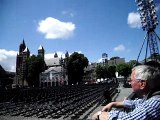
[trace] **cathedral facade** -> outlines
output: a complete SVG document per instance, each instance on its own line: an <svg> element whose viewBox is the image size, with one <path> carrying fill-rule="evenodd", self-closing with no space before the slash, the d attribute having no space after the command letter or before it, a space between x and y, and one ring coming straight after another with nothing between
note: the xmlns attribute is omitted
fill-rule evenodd
<svg viewBox="0 0 160 120"><path fill-rule="evenodd" d="M66 52L65 57L65 58L61 58L63 57L59 58L56 52L54 55L54 58L52 58L48 60L45 61L48 68L48 69L41 73L40 74L39 79L40 77L39 82L41 83L39 83L41 87L48 87L59 86L68 85L68 79L66 65L67 59L64 59L69 57L69 56L68 52Z"/></svg>
<svg viewBox="0 0 160 120"><path fill-rule="evenodd" d="M54 58L47 60L46 61L44 57L45 53L45 52L44 48L40 45L40 47L38 49L38 56L40 56L44 59L47 66L47 68L44 72L40 73L39 78L39 86L42 87L47 87L63 85L67 85L68 83L66 68L66 59L58 58L58 57L57 53L54 54ZM26 59L30 57L30 52L27 46L26 45L24 39L23 41L19 46L19 53L17 54L16 63L16 81L15 79L14 83L20 86L28 86L27 77L27 68ZM65 57L69 57L69 55L67 51Z"/></svg>
<svg viewBox="0 0 160 120"><path fill-rule="evenodd" d="M23 41L19 46L19 53L17 54L16 65L16 79L15 84L17 84L21 86L25 86L29 84L27 82L26 79L26 64L25 60L29 57L30 57L30 52L28 48L26 46L24 40Z"/></svg>
<svg viewBox="0 0 160 120"><path fill-rule="evenodd" d="M14 83L21 86L28 86L27 77L27 68L26 59L30 57L30 52L27 46L26 45L24 39L23 41L19 46L19 53L17 54L16 63L16 79ZM38 55L44 58L44 54L45 52L42 46L40 46L38 50Z"/></svg>

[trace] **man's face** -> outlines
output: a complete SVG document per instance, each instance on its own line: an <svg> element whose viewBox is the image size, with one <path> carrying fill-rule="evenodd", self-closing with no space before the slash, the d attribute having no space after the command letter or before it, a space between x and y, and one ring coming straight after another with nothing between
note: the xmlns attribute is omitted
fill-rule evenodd
<svg viewBox="0 0 160 120"><path fill-rule="evenodd" d="M136 75L134 70L131 74L131 78L130 83L134 92L137 92L141 90L141 81L140 80L136 80Z"/></svg>

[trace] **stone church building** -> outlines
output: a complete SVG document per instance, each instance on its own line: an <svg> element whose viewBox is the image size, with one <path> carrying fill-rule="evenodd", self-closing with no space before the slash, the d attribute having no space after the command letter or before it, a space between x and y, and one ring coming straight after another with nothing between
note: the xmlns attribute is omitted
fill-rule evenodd
<svg viewBox="0 0 160 120"><path fill-rule="evenodd" d="M50 60L45 60L44 54L45 56L45 51L43 47L40 45L38 49L38 56L40 56L44 59L48 69L41 73L40 72L39 79L39 86L42 87L50 87L54 86L67 85L68 83L68 79L66 72L66 59L58 58L57 52L56 54L55 52L54 58L48 59ZM26 45L24 39L23 41L19 46L19 53L17 54L16 63L16 78L14 82L14 84L16 84L20 86L28 86L27 77L27 68L26 59L30 57L30 52L27 46ZM69 56L67 51L65 57L69 57Z"/></svg>

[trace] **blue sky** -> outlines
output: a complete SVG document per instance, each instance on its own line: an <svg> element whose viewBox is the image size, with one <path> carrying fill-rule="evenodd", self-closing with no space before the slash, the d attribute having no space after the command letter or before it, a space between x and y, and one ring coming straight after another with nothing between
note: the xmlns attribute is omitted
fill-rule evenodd
<svg viewBox="0 0 160 120"><path fill-rule="evenodd" d="M0 27L1 25L0 34L0 64L7 70L11 71L15 71L16 58L19 48L19 44L24 40L31 53L36 55L39 47L41 45L44 47L46 55L45 58L48 59L53 57L55 52L58 52L59 57L63 56L66 51L73 54L74 50L83 54L87 57L90 62L99 62L103 53L107 53L109 58L116 56L123 58L127 61L137 59L137 57L143 41L143 39L146 33L141 29L140 24L139 14L137 12L137 8L136 4L134 0L0 0ZM160 16L160 0L155 0L156 7L158 16ZM160 29L159 24L156 31L159 36L160 34ZM143 52L140 59L144 58Z"/></svg>

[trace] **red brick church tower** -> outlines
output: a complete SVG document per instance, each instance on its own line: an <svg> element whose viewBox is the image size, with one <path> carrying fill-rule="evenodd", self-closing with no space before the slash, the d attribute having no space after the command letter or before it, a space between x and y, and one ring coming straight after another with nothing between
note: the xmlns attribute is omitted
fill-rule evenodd
<svg viewBox="0 0 160 120"><path fill-rule="evenodd" d="M26 66L27 68L26 64L26 60L29 56L30 58L30 52L28 48L26 46L24 40L23 41L19 46L19 53L17 54L16 65L16 84L18 84L22 86L27 86L28 84L26 80L26 76L27 78L26 73Z"/></svg>

